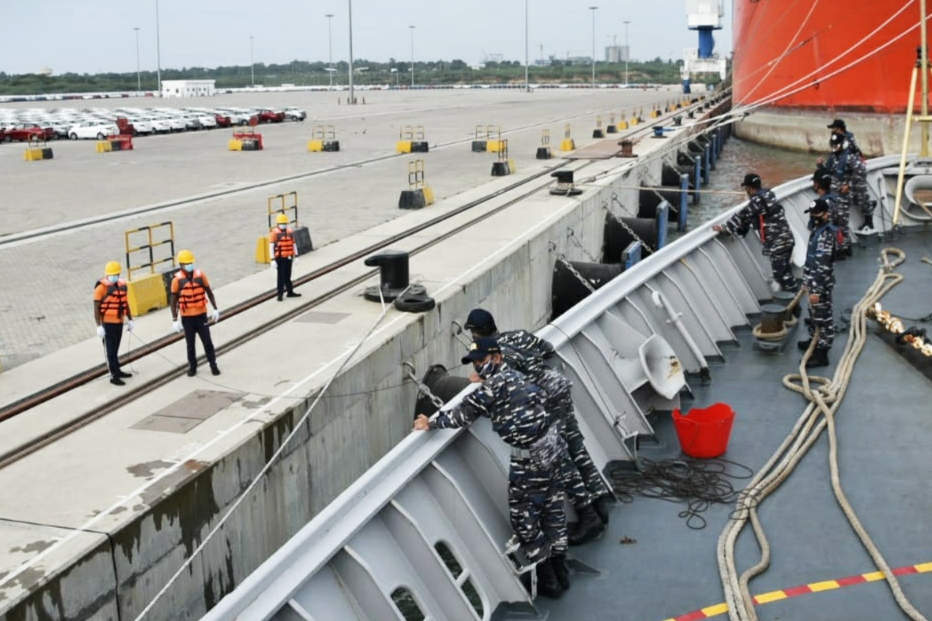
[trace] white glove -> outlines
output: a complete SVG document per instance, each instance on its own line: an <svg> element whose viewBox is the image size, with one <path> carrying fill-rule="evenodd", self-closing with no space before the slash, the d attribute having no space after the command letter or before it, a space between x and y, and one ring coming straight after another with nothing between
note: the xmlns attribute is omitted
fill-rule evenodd
<svg viewBox="0 0 932 621"><path fill-rule="evenodd" d="M177 320L173 321L172 326L173 331L177 333L181 333L183 329L182 326L181 322Z"/></svg>
<svg viewBox="0 0 932 621"><path fill-rule="evenodd" d="M135 321L131 319L127 321L127 331L131 333L134 329L135 325Z"/></svg>
<svg viewBox="0 0 932 621"><path fill-rule="evenodd" d="M96 332L97 336L102 338L105 337L105 330L103 326L102 325L98 325L96 329Z"/></svg>
<svg viewBox="0 0 932 621"><path fill-rule="evenodd" d="M210 317L214 323L219 322L220 317L220 313L219 309L215 309L210 312Z"/></svg>
<svg viewBox="0 0 932 621"><path fill-rule="evenodd" d="M270 268L273 269L277 269L277 261L273 258L270 263Z"/></svg>

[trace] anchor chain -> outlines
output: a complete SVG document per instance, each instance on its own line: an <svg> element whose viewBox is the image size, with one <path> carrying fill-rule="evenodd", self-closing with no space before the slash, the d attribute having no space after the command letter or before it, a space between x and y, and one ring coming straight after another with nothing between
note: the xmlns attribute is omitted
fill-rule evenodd
<svg viewBox="0 0 932 621"><path fill-rule="evenodd" d="M406 362L402 364L406 369L406 376L414 382L418 389L419 394L424 394L439 411L444 405L444 401L432 392L415 374L414 366Z"/></svg>
<svg viewBox="0 0 932 621"><path fill-rule="evenodd" d="M641 243L644 250L650 253L655 251L628 226L621 217L615 214L613 210L609 206L607 209L608 214L627 232L637 241ZM613 193L611 199L615 203L620 207L624 207L617 198L617 194Z"/></svg>
<svg viewBox="0 0 932 621"><path fill-rule="evenodd" d="M569 272L574 276L588 289L590 293L595 291L594 286L568 261L563 253L557 250L556 245L551 241L549 244L549 248L552 253L556 254L556 260L564 265Z"/></svg>

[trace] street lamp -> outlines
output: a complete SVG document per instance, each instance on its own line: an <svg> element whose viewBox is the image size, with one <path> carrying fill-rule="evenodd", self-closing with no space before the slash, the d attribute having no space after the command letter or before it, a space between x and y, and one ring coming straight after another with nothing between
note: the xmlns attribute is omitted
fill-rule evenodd
<svg viewBox="0 0 932 621"><path fill-rule="evenodd" d="M136 43L136 49L137 71L137 92L141 91L141 81L140 64L139 41L139 27L134 27Z"/></svg>
<svg viewBox="0 0 932 621"><path fill-rule="evenodd" d="M352 27L352 0L348 0L349 35L349 58L348 71L349 101L350 104L355 104L353 77L353 50Z"/></svg>
<svg viewBox="0 0 932 621"><path fill-rule="evenodd" d="M155 0L156 14L156 29L157 51L157 82L158 96L162 97L161 80L160 57L160 41L159 18L159 5L158 0Z"/></svg>
<svg viewBox="0 0 932 621"><path fill-rule="evenodd" d="M595 11L599 8L596 6L590 6L589 8L592 12L592 81L592 87L595 88Z"/></svg>
<svg viewBox="0 0 932 621"><path fill-rule="evenodd" d="M328 71L329 75L329 81L330 85L329 90L333 90L333 75L332 52L332 22L333 14L328 14L324 15L328 18L328 29L329 51Z"/></svg>
<svg viewBox="0 0 932 621"><path fill-rule="evenodd" d="M253 43L254 37L250 35L250 50L251 72L251 83L253 88L255 87L254 70L254 48Z"/></svg>
<svg viewBox="0 0 932 621"><path fill-rule="evenodd" d="M628 87L628 65L630 54L630 50L628 40L628 25L630 22L630 20L624 20L623 22L625 26L625 86Z"/></svg>
<svg viewBox="0 0 932 621"><path fill-rule="evenodd" d="M411 25L409 26L411 37L410 36L411 44L411 68L410 66L411 74L411 87L413 88L415 83L414 76L414 32L415 26Z"/></svg>
<svg viewBox="0 0 932 621"><path fill-rule="evenodd" d="M530 92L529 83L529 64L528 41L528 0L525 0L525 91Z"/></svg>

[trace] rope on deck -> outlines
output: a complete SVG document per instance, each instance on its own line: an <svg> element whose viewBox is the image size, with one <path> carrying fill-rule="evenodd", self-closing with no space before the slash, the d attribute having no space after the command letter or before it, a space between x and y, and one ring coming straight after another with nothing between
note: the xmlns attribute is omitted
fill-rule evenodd
<svg viewBox="0 0 932 621"><path fill-rule="evenodd" d="M749 580L766 570L770 562L770 547L757 514L759 504L786 480L827 426L829 430L831 483L836 499L858 537L889 585L898 605L914 621L926 621L925 617L909 602L887 563L856 516L841 487L837 457L837 440L834 416L844 396L853 373L854 365L866 342L867 311L903 279L902 275L894 273L892 269L905 261L905 252L894 248L884 248L880 255L881 266L873 283L854 308L847 345L832 379L807 374L805 366L814 349L818 336L817 331L800 364L799 374L790 374L782 379L785 387L804 396L810 402L788 436L739 497L734 516L720 536L717 551L720 574L731 621L757 621L753 598L749 590ZM749 520L761 551L760 561L739 576L734 557L736 539ZM890 255L897 257L891 262Z"/></svg>

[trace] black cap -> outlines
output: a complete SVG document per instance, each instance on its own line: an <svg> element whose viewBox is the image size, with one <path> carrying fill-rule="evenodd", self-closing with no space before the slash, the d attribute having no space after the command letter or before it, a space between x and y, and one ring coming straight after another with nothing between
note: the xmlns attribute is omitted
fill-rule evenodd
<svg viewBox="0 0 932 621"><path fill-rule="evenodd" d="M811 201L808 209L803 212L806 213L817 214L824 213L830 211L829 203L824 199L820 198Z"/></svg>
<svg viewBox="0 0 932 621"><path fill-rule="evenodd" d="M499 353L501 351L495 338L489 337L479 337L470 344L470 349L468 354L462 358L462 363L465 364L483 359L488 355L494 353Z"/></svg>
<svg viewBox="0 0 932 621"><path fill-rule="evenodd" d="M813 175L812 180L815 185L820 188L828 190L831 188L831 184L832 178L830 174L820 169L816 171Z"/></svg>
<svg viewBox="0 0 932 621"><path fill-rule="evenodd" d="M481 308L477 308L470 311L464 327L469 331L476 330L491 333L496 331L496 325L493 317L491 313Z"/></svg>
<svg viewBox="0 0 932 621"><path fill-rule="evenodd" d="M749 173L745 175L745 176L741 186L746 187L761 188L761 180L760 176L755 173Z"/></svg>
<svg viewBox="0 0 932 621"><path fill-rule="evenodd" d="M846 131L846 125L844 121L840 119L834 119L832 123L826 126L830 129L839 128Z"/></svg>

